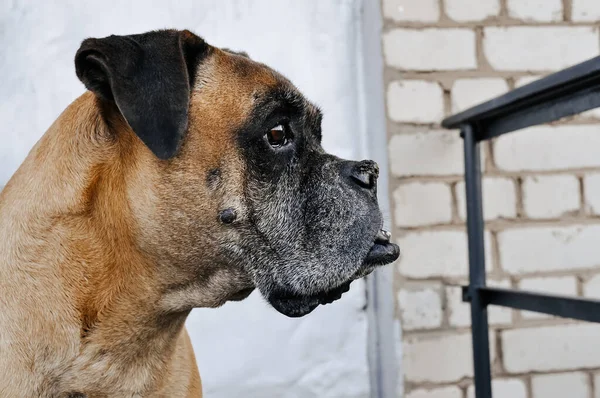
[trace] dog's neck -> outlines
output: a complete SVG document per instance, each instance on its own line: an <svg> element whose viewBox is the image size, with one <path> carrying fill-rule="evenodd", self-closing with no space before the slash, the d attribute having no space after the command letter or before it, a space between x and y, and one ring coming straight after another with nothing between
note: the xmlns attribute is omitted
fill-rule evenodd
<svg viewBox="0 0 600 398"><path fill-rule="evenodd" d="M138 249L133 239L135 225L128 210L122 161L125 157L106 149L103 141L111 139L94 97L87 92L67 109L37 144L0 196L0 211L3 217L0 223L0 252L9 265L0 268L0 279L3 271L13 273L12 278L27 283L31 268L47 283L55 283L64 297L59 298L63 304L53 309L54 302L45 303L50 313L58 312L63 329L72 331L61 344L65 347L78 347L72 374L84 379L88 363L105 363L114 369L136 377L140 365L146 368L142 373L152 375L165 370L189 311L166 311L160 304L163 299L161 281L156 272L156 265Z"/></svg>

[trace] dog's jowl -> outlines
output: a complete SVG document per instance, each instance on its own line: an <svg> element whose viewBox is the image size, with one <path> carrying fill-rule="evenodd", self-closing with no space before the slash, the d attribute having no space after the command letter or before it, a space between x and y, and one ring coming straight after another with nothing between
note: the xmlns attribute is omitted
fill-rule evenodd
<svg viewBox="0 0 600 398"><path fill-rule="evenodd" d="M84 40L75 57L75 72L88 90L67 108L35 146L0 195L0 397L149 397L200 397L200 379L184 321L194 307L217 307L229 300L242 300L256 288L277 311L292 317L307 315L320 304L331 303L347 291L351 282L398 258L399 250L383 227L376 197L378 166L373 161L351 162L325 153L321 146L321 113L282 75L242 54L213 47L189 31L163 30L137 35Z"/></svg>

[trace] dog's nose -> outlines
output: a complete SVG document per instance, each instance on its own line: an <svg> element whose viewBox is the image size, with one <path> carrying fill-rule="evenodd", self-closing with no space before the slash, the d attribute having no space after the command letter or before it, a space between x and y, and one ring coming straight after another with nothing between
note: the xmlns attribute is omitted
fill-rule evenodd
<svg viewBox="0 0 600 398"><path fill-rule="evenodd" d="M353 163L350 167L350 176L352 180L360 186L366 189L372 189L376 186L376 182L379 175L379 168L376 162L369 160L364 160L360 162L351 162Z"/></svg>

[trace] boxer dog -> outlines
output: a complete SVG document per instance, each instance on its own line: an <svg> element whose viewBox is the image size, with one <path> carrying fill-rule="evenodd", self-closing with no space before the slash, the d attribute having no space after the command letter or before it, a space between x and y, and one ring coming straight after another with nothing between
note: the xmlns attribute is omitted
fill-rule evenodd
<svg viewBox="0 0 600 398"><path fill-rule="evenodd" d="M183 324L193 307L218 307L230 300L242 300L256 288L278 312L297 318L341 297L352 281L397 258L400 251L383 228L376 197L377 165L372 161L348 161L325 153L321 146L321 113L282 75L240 53L213 47L189 31L164 30L135 35L84 40L75 57L76 74L88 90L65 110L34 147L0 195L0 397L200 397L201 384L190 340Z"/></svg>

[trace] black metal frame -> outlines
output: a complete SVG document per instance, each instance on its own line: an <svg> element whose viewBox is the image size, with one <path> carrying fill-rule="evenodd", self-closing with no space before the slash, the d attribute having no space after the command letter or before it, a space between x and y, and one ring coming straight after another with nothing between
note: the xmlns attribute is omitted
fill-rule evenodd
<svg viewBox="0 0 600 398"><path fill-rule="evenodd" d="M544 313L552 315L600 323L600 301L556 296L505 289L487 287L484 245L484 224L482 208L480 142L526 127L552 122L564 117L574 115L600 106L600 56L551 75L448 118L441 123L443 127L449 129L460 129L464 142L465 176L469 262L469 285L463 288L463 301L470 302L471 306L475 393L477 398L492 398L487 306L494 305Z"/></svg>

